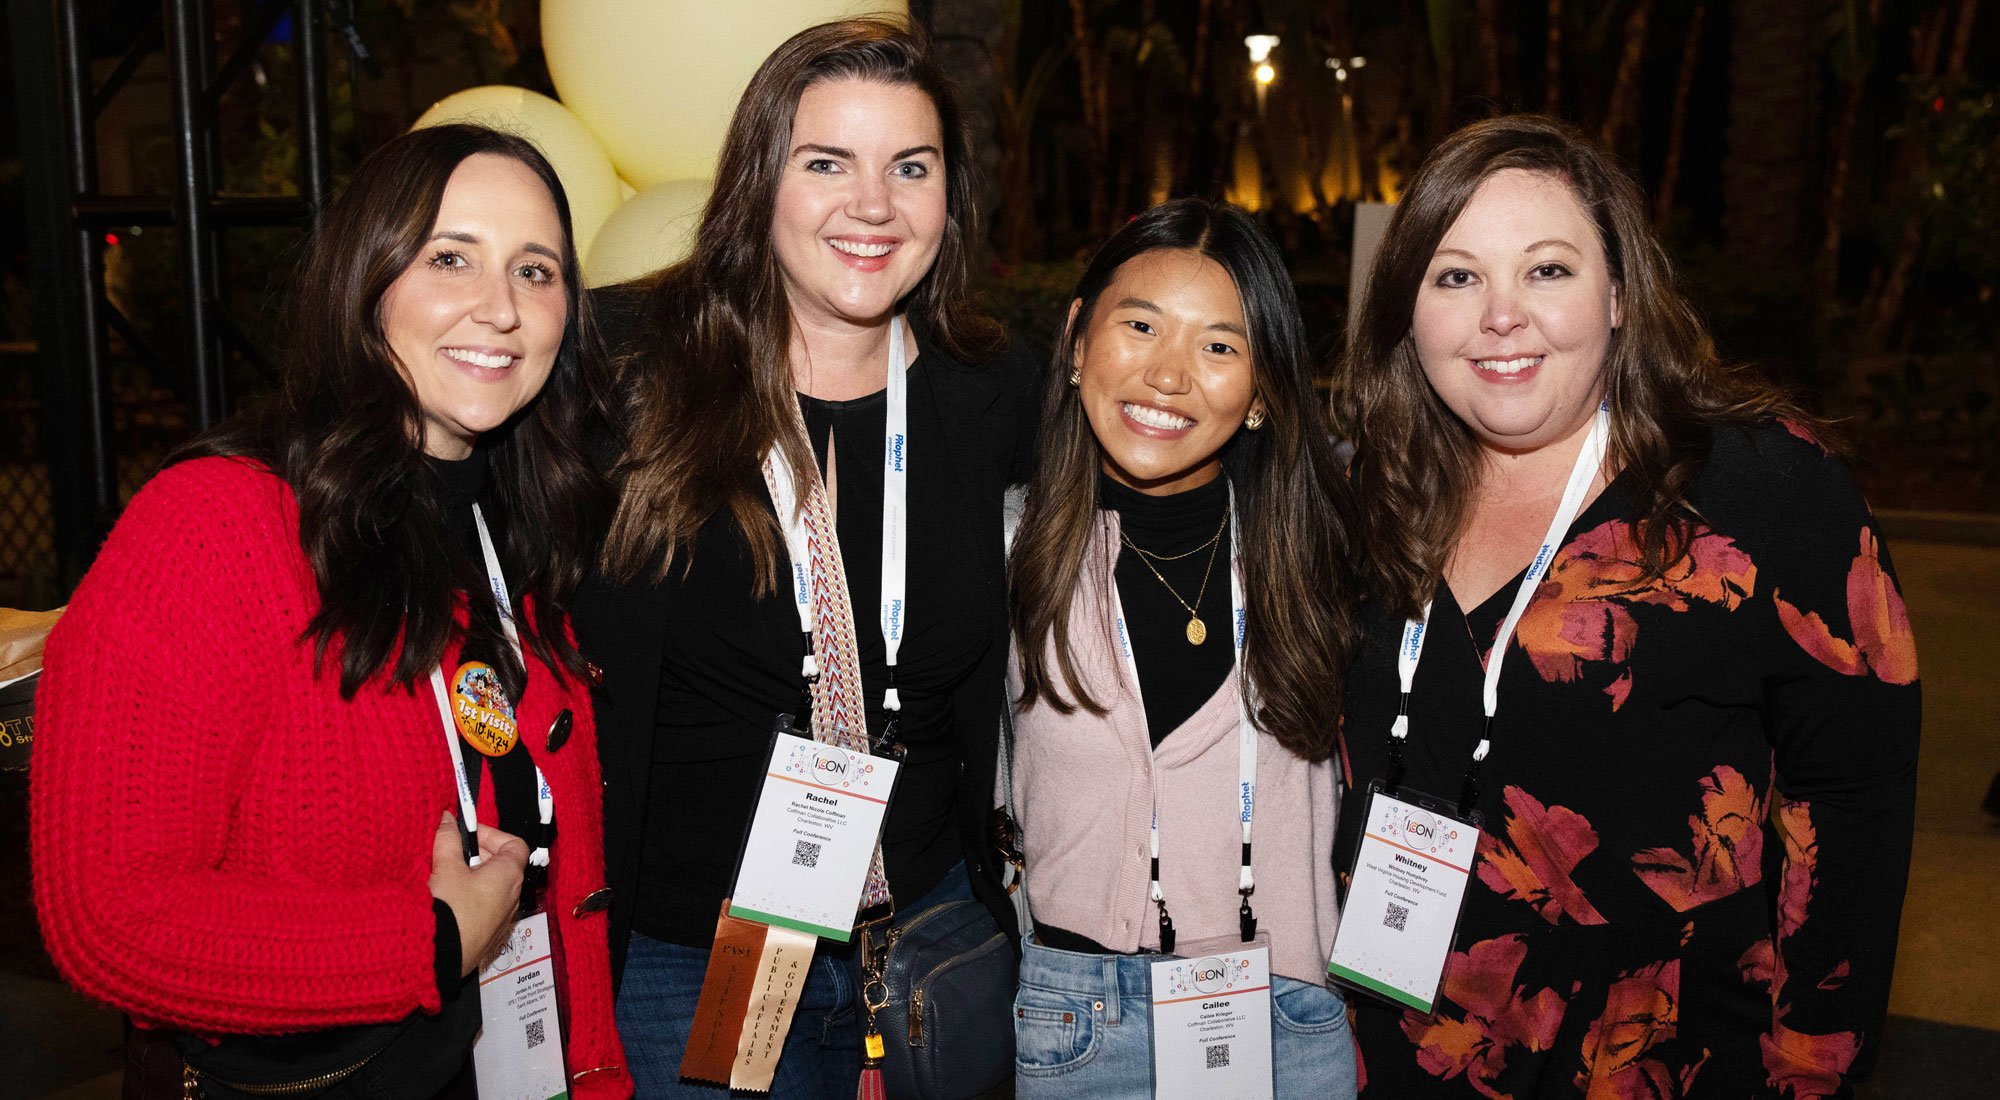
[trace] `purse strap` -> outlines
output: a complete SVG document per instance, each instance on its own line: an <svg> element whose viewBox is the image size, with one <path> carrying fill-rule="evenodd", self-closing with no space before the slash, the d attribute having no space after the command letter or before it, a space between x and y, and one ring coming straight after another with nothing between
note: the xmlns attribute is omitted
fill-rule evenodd
<svg viewBox="0 0 2000 1100"><path fill-rule="evenodd" d="M1025 878L1024 835L1017 810L1014 786L1014 768L1016 733L1016 716L1013 686L1003 670L997 769L1002 787L1008 835L1014 851L1007 853L1007 868L1013 879L1005 884L1016 915L1018 932L1024 938L1032 934L1033 924ZM1011 557L1011 548L1025 508L1027 488L1023 485L1014 485L1006 490L1003 502L1003 553Z"/></svg>

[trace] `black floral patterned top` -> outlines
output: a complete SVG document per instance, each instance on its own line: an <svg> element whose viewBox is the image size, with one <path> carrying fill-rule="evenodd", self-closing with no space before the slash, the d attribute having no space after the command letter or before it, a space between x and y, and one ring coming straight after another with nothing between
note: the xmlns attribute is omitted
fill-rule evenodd
<svg viewBox="0 0 2000 1100"><path fill-rule="evenodd" d="M1619 478L1578 518L1518 626L1503 672L1491 752L1482 769L1480 857L1433 1018L1357 996L1364 1096L1383 1098L1810 1098L1848 1095L1882 1031L1910 853L1920 707L1915 643L1889 560L1849 474L1802 429L1717 429L1691 499L1701 518L1689 554L1662 580L1638 585L1631 499ZM1482 723L1482 666L1519 581L1465 613L1440 584L1412 694L1407 787L1455 800ZM1350 795L1382 775L1399 695L1395 656L1402 622L1376 614L1353 674L1340 755ZM1362 797L1348 797L1337 861L1347 870Z"/></svg>

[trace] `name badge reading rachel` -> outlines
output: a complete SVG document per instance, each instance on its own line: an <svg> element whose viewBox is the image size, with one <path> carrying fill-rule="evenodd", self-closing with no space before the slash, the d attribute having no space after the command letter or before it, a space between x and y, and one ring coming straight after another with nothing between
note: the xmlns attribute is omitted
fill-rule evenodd
<svg viewBox="0 0 2000 1100"><path fill-rule="evenodd" d="M848 941L898 769L897 762L797 736L778 733L742 856L728 911L731 916L811 933L840 942Z"/></svg>
<svg viewBox="0 0 2000 1100"><path fill-rule="evenodd" d="M1328 965L1328 974L1338 981L1427 1013L1432 1011L1463 905L1479 837L1479 819L1462 820L1437 802L1407 791L1405 797L1388 795L1377 781L1367 791L1364 823L1347 896Z"/></svg>
<svg viewBox="0 0 2000 1100"><path fill-rule="evenodd" d="M1269 952L1267 947L1244 947L1237 950L1154 962L1150 967L1156 1100L1269 1100L1273 1095L1273 1062Z"/></svg>

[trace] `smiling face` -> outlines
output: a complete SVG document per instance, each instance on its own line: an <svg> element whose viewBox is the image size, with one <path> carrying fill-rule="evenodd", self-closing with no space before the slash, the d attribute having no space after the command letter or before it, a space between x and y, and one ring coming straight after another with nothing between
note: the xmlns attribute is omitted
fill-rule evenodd
<svg viewBox="0 0 2000 1100"><path fill-rule="evenodd" d="M896 305L929 271L941 245L948 215L941 121L929 96L917 87L853 79L814 82L800 97L793 125L789 158L777 189L772 231L774 249L793 315L809 325L886 325Z"/></svg>
<svg viewBox="0 0 2000 1100"><path fill-rule="evenodd" d="M1165 495L1211 482L1220 470L1220 451L1254 409L1261 410L1241 299L1231 277L1216 261L1190 250L1155 250L1126 260L1103 291L1088 319L1078 318L1081 301L1072 304L1072 323L1085 323L1076 354L1081 405L1099 444L1104 470L1122 483L1149 494Z"/></svg>
<svg viewBox="0 0 2000 1100"><path fill-rule="evenodd" d="M1486 178L1440 242L1418 292L1411 330L1422 369L1440 398L1490 450L1526 453L1575 435L1588 424L1603 394L1603 368L1612 332L1622 321L1618 289L1597 231L1566 182L1551 175L1510 169Z"/></svg>
<svg viewBox="0 0 2000 1100"><path fill-rule="evenodd" d="M383 332L421 406L424 453L452 460L468 456L476 437L501 425L537 395L549 376L564 335L568 305L561 274L562 227L554 202L540 178L522 162L495 154L475 154L459 164L446 184L433 232L417 256L384 294L379 307Z"/></svg>

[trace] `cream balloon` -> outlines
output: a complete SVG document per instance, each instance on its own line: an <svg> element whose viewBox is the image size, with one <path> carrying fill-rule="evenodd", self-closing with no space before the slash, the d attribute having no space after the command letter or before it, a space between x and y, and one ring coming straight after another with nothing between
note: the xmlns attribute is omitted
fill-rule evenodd
<svg viewBox="0 0 2000 1100"><path fill-rule="evenodd" d="M550 162L562 184L571 210L572 226L579 256L622 200L620 182L612 163L590 130L562 104L531 90L509 86L492 85L469 88L437 102L418 119L412 130L453 122L475 123L520 136L534 144Z"/></svg>
<svg viewBox="0 0 2000 1100"><path fill-rule="evenodd" d="M690 179L665 182L642 191L619 207L606 221L591 245L585 260L586 283L593 288L631 280L669 266L687 255L712 186L708 179Z"/></svg>
<svg viewBox="0 0 2000 1100"><path fill-rule="evenodd" d="M822 22L863 14L905 15L905 0L757 0L716 3L711 0L542 0L542 33L547 68L563 101L591 128L623 177L642 190L669 180L711 176L731 115L750 78L769 53L793 34Z"/></svg>

